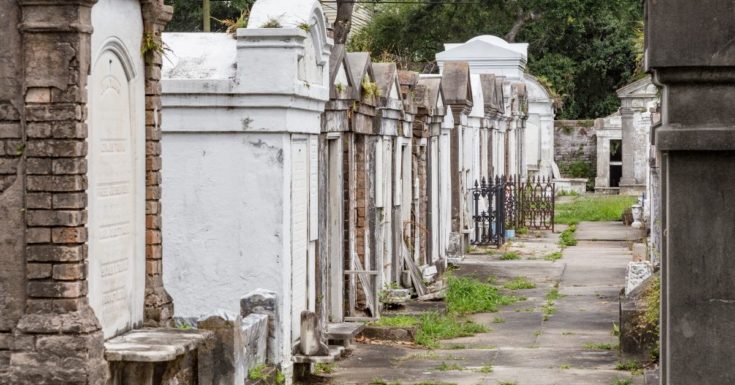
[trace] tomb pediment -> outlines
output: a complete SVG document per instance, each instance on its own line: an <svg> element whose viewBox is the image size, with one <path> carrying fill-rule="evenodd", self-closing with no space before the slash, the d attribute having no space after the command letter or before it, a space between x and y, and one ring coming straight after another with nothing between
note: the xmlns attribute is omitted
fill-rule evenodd
<svg viewBox="0 0 735 385"><path fill-rule="evenodd" d="M380 106L395 109L402 103L402 99L397 74L397 68L395 63L373 63L372 66L376 84L379 91L379 96Z"/></svg>
<svg viewBox="0 0 735 385"><path fill-rule="evenodd" d="M347 61L352 75L353 84L355 84L354 97L355 100L362 100L369 103L374 103L373 98L363 98L369 90L364 89L367 84L374 84L375 80L373 73L372 65L369 53L365 52L351 52L346 54Z"/></svg>
<svg viewBox="0 0 735 385"><path fill-rule="evenodd" d="M619 89L617 92L618 97L622 99L629 98L657 98L658 90L651 80L650 76L646 76Z"/></svg>
<svg viewBox="0 0 735 385"><path fill-rule="evenodd" d="M473 101L473 97L469 66L466 62L451 61L445 63L442 75L443 89L446 103L452 105L465 105L471 108Z"/></svg>

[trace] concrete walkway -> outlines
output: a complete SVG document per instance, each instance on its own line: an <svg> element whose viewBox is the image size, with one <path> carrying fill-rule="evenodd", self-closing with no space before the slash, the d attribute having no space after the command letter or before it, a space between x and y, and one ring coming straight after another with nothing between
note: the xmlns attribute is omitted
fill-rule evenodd
<svg viewBox="0 0 735 385"><path fill-rule="evenodd" d="M625 266L632 257L626 241L580 241L578 245L564 249L562 259L555 262L543 260L543 256L555 247L557 234L543 233L514 243L512 247L531 250L518 261L501 261L498 256L470 255L455 274L476 277L484 281L493 276L498 284L521 275L536 283L536 288L514 291L513 295L524 296L526 300L504 308L497 313L473 314L473 320L490 328L490 332L443 342L442 349L432 350L386 345L358 345L351 357L337 364L334 373L328 376L331 384L432 384L445 383L475 385L480 384L555 385L604 385L643 384L643 376L632 376L630 372L615 370L617 362L617 338L612 335L613 323L618 321L618 294L624 283ZM580 223L577 231L587 239L629 239L637 237L635 233L617 223ZM557 287L561 297L546 307L553 312L544 320L544 305L548 304L546 295Z"/></svg>

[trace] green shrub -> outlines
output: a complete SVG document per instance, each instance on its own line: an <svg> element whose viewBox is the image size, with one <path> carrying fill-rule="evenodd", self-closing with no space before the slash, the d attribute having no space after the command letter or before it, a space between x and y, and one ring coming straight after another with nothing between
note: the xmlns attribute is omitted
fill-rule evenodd
<svg viewBox="0 0 735 385"><path fill-rule="evenodd" d="M419 325L415 338L415 342L420 345L430 348L435 348L439 347L438 340L447 339L472 336L478 333L483 333L489 331L486 327L455 315L440 315L436 313L431 313L420 316Z"/></svg>
<svg viewBox="0 0 735 385"><path fill-rule="evenodd" d="M512 251L510 251L503 254L500 259L503 260L516 260L520 259L520 256L518 252Z"/></svg>

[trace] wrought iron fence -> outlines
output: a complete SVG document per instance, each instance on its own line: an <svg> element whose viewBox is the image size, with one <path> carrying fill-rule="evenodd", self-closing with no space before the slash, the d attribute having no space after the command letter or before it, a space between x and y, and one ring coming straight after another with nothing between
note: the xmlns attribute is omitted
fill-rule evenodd
<svg viewBox="0 0 735 385"><path fill-rule="evenodd" d="M505 240L505 230L525 228L536 230L554 230L555 186L551 179L546 177L534 177L523 179L517 176L491 178L489 182L484 178L480 181L475 181L475 186L471 189L474 206L473 210L474 232L473 244L501 246Z"/></svg>
<svg viewBox="0 0 735 385"><path fill-rule="evenodd" d="M495 245L499 248L504 243L506 218L504 218L506 197L505 196L505 181L501 178L497 177L493 180L491 177L489 184L484 177L480 182L476 181L474 186L471 190L473 197L473 204L474 238L472 243L478 245Z"/></svg>

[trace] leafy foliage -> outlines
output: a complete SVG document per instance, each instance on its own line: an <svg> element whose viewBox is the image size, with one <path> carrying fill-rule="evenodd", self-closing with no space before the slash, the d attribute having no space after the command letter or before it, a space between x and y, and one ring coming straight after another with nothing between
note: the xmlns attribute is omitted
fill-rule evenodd
<svg viewBox="0 0 735 385"><path fill-rule="evenodd" d="M173 32L199 32L203 30L202 21L202 1L182 0L165 0L165 4L174 6L174 12L172 20L167 25L166 30ZM223 1L211 1L211 17L217 21L239 21L244 12L246 15L255 0L225 0ZM230 27L226 24L216 22L212 22L211 25L212 32L224 32Z"/></svg>
<svg viewBox="0 0 735 385"><path fill-rule="evenodd" d="M353 36L349 44L351 50L369 51L376 57L390 55L404 68L422 71L436 71L434 59L436 53L443 50L443 44L464 42L478 35L490 34L530 43L528 70L550 88L558 106L564 105L557 115L561 119L594 118L610 114L620 105L614 90L635 79L641 56L642 7L640 0L568 0L563 2L551 0L479 0L476 4L458 1L430 2L418 4L383 4L370 24Z"/></svg>

